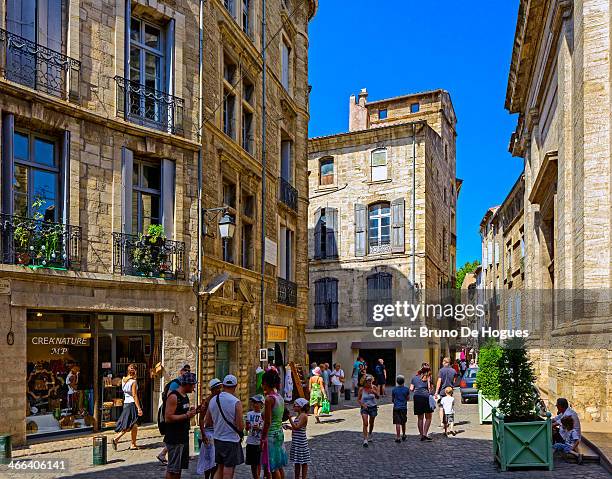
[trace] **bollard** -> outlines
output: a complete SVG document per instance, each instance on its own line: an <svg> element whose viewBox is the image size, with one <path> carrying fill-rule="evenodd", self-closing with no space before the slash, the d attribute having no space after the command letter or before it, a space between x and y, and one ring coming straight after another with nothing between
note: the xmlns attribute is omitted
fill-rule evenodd
<svg viewBox="0 0 612 479"><path fill-rule="evenodd" d="M10 435L0 435L0 464L8 464L11 462L12 454L12 443Z"/></svg>
<svg viewBox="0 0 612 479"><path fill-rule="evenodd" d="M93 436L93 465L107 465L107 436Z"/></svg>
<svg viewBox="0 0 612 479"><path fill-rule="evenodd" d="M194 453L198 454L200 452L201 444L201 432L199 427L195 427L197 428L194 428Z"/></svg>
<svg viewBox="0 0 612 479"><path fill-rule="evenodd" d="M350 388L346 387L344 392L346 401L350 401L351 397L351 392Z"/></svg>

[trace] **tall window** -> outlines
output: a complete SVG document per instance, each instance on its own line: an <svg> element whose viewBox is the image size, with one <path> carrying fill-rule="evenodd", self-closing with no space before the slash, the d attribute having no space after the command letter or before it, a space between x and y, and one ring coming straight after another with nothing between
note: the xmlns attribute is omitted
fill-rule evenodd
<svg viewBox="0 0 612 479"><path fill-rule="evenodd" d="M384 149L380 149L372 152L371 157L371 181L377 181L386 180L388 179L387 160L387 151Z"/></svg>
<svg viewBox="0 0 612 479"><path fill-rule="evenodd" d="M288 183L293 184L293 141L286 139L281 141L281 178L287 181Z"/></svg>
<svg viewBox="0 0 612 479"><path fill-rule="evenodd" d="M232 364L234 359L234 343L227 341L217 341L215 344L215 373L217 377L225 377L225 375L229 374L232 368Z"/></svg>
<svg viewBox="0 0 612 479"><path fill-rule="evenodd" d="M315 281L315 328L320 329L329 329L338 327L338 280L334 278L323 278Z"/></svg>
<svg viewBox="0 0 612 479"><path fill-rule="evenodd" d="M368 212L368 244L370 253L391 252L391 213L389 203L385 202L371 205Z"/></svg>
<svg viewBox="0 0 612 479"><path fill-rule="evenodd" d="M250 9L251 7L251 0L243 0L242 15L242 26L243 30L248 36L252 36L251 13Z"/></svg>
<svg viewBox="0 0 612 479"><path fill-rule="evenodd" d="M249 269L254 269L254 247L255 201L254 195L244 190L242 190L240 201L241 201L241 222L242 226L241 231L241 267Z"/></svg>
<svg viewBox="0 0 612 479"><path fill-rule="evenodd" d="M231 61L226 55L224 55L223 76L223 97L222 120L222 126L224 133L233 139L236 139L236 96L234 80L237 74L237 69L236 64Z"/></svg>
<svg viewBox="0 0 612 479"><path fill-rule="evenodd" d="M338 210L335 208L327 207L318 209L315 213L315 225L314 238L315 250L314 255L315 259L337 258L338 254Z"/></svg>
<svg viewBox="0 0 612 479"><path fill-rule="evenodd" d="M153 90L164 90L165 81L164 68L164 35L160 28L141 19L132 17L130 29L130 80ZM132 95L130 107L133 114L145 117L150 120L155 120L161 116L157 110L161 105L154 97L147 95Z"/></svg>
<svg viewBox="0 0 612 479"><path fill-rule="evenodd" d="M13 196L13 209L16 216L33 217L37 212L47 221L57 221L59 214L59 172L57 148L54 141L30 133L14 132L14 167Z"/></svg>
<svg viewBox="0 0 612 479"><path fill-rule="evenodd" d="M242 84L242 146L248 153L253 154L254 152L254 120L253 122L254 114L254 85L249 80L245 79Z"/></svg>
<svg viewBox="0 0 612 479"><path fill-rule="evenodd" d="M291 49L287 42L283 39L281 43L281 65L282 69L281 76L281 82L284 88L288 91L290 90L290 67Z"/></svg>
<svg viewBox="0 0 612 479"><path fill-rule="evenodd" d="M335 158L331 157L320 159L319 170L319 183L321 186L330 185L334 184L334 159Z"/></svg>
<svg viewBox="0 0 612 479"><path fill-rule="evenodd" d="M161 224L161 168L159 164L142 160L135 159L133 163L132 212L132 232L145 233L151 224Z"/></svg>
<svg viewBox="0 0 612 479"><path fill-rule="evenodd" d="M294 243L295 239L295 235L293 231L285 226L281 226L279 234L279 277L290 281L294 281L295 272L294 267L294 253L295 247Z"/></svg>
<svg viewBox="0 0 612 479"><path fill-rule="evenodd" d="M373 316L374 306L379 304L386 305L392 303L392 274L380 272L372 275L367 278L367 285L368 323L374 323L379 324L382 322L374 321ZM383 324L388 321L382 320Z"/></svg>
<svg viewBox="0 0 612 479"><path fill-rule="evenodd" d="M230 14L233 17L235 17L235 0L224 0L223 2L226 9Z"/></svg>

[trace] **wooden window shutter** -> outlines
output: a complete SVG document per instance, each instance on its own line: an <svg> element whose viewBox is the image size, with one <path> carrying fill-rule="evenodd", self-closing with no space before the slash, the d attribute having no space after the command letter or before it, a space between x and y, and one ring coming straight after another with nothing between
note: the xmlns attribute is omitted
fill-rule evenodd
<svg viewBox="0 0 612 479"><path fill-rule="evenodd" d="M176 170L175 162L169 159L163 159L161 163L161 171L162 181L161 185L162 207L162 217L161 221L167 238L172 239L174 238L174 220L175 198L175 184Z"/></svg>
<svg viewBox="0 0 612 479"><path fill-rule="evenodd" d="M322 227L321 214L321 208L318 208L315 212L314 218L315 222L314 233L314 259L321 259L321 231Z"/></svg>
<svg viewBox="0 0 612 479"><path fill-rule="evenodd" d="M405 211L405 200L401 198L391 201L391 214L392 216L391 221L392 225L391 242L391 248L393 253L403 253L405 250L405 229L404 225Z"/></svg>
<svg viewBox="0 0 612 479"><path fill-rule="evenodd" d="M121 210L122 232L126 234L131 234L132 222L132 195L133 173L133 152L129 149L125 147L122 147L122 176L121 191L122 197Z"/></svg>
<svg viewBox="0 0 612 479"><path fill-rule="evenodd" d="M326 257L330 258L334 258L338 256L338 210L335 208L325 208L326 228Z"/></svg>
<svg viewBox="0 0 612 479"><path fill-rule="evenodd" d="M365 205L359 204L355 204L354 208L355 210L355 257L361 257L366 255L366 247L367 225L367 209Z"/></svg>

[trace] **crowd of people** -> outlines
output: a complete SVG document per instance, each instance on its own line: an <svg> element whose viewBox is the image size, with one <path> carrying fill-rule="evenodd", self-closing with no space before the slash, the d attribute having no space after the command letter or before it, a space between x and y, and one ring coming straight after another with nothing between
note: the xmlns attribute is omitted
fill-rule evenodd
<svg viewBox="0 0 612 479"><path fill-rule="evenodd" d="M201 446L197 464L197 473L205 478L233 479L236 466L245 463L250 467L253 479L265 478L276 479L284 478L284 469L291 461L296 479L306 479L311 458L306 431L312 407L316 423L320 422L321 409L330 392L339 395L345 387L345 375L339 363L332 368L324 364L312 364L308 383L309 399L297 398L289 408L279 391L281 387L281 378L275 366L269 366L262 378L263 393L249 397L249 411L244 415L242 403L236 395L238 379L230 373L222 379L214 378L208 382L208 393L197 407L190 404L189 394L193 393L197 381L188 364L182 367L177 378L167 384L162 395L162 403L158 416L158 425L163 437L164 447L156 458L166 466L166 479L180 478L182 470L189 468L189 437L192 418L199 414L199 425L201 433ZM401 443L407 440L406 427L409 401L411 397L420 441L433 441L429 433L435 408L439 408L440 428L444 429L444 436L455 436L454 387L459 375L450 358L445 358L434 382L430 364L424 362L407 385L404 375L397 375L391 392L393 424L395 428L395 443ZM353 365L352 378L362 421L363 448L367 448L373 437L379 399L385 395L387 372L382 359L378 360L373 374L368 374L366 362L360 356ZM578 449L581 437L580 420L565 398L559 398L556 403L558 415L553 418L553 449L562 453L573 455L580 464L583 458ZM111 441L115 451L120 439L126 433L131 432L131 449L137 449L137 432L142 410L139 400L135 366L130 365L121 384L125 396L124 407L116 427L117 436ZM292 439L289 455L284 448L284 429L291 431ZM246 458L241 444L246 434ZM477 367L474 362L468 367Z"/></svg>

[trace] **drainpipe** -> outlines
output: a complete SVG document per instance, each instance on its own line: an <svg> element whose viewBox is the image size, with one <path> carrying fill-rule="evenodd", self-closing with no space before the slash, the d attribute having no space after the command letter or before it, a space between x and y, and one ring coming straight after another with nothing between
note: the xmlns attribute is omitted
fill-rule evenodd
<svg viewBox="0 0 612 479"><path fill-rule="evenodd" d="M202 177L203 147L202 143L203 139L202 129L203 131L203 16L204 0L200 0L199 5L199 70L198 74L199 88L198 115L198 123L199 127L197 137L199 145L197 164L197 180L198 184L197 197L197 276L195 282L194 289L196 300L196 341L197 345L196 362L196 371L198 380L197 391L197 402L202 396L202 341L201 337L202 333L201 322L201 305L200 296L203 268L202 236L203 232L202 195L202 185L203 181Z"/></svg>
<svg viewBox="0 0 612 479"><path fill-rule="evenodd" d="M413 165L412 188L412 276L412 288L413 304L416 297L416 225L416 124L413 123L412 128L413 157L412 161Z"/></svg>
<svg viewBox="0 0 612 479"><path fill-rule="evenodd" d="M261 207L261 272L260 295L260 347L262 350L265 346L265 340L264 336L265 332L265 262L266 246L265 242L266 232L265 226L266 182L267 177L266 168L266 156L267 152L266 141L266 58L266 0L262 0L262 30L261 37L262 59L263 66L262 75L262 178Z"/></svg>
<svg viewBox="0 0 612 479"><path fill-rule="evenodd" d="M124 33L125 37L124 46L124 103L123 107L124 109L124 120L127 122L129 114L128 113L130 90L129 86L130 76L130 44L129 40L131 36L131 0L125 0L125 18Z"/></svg>

